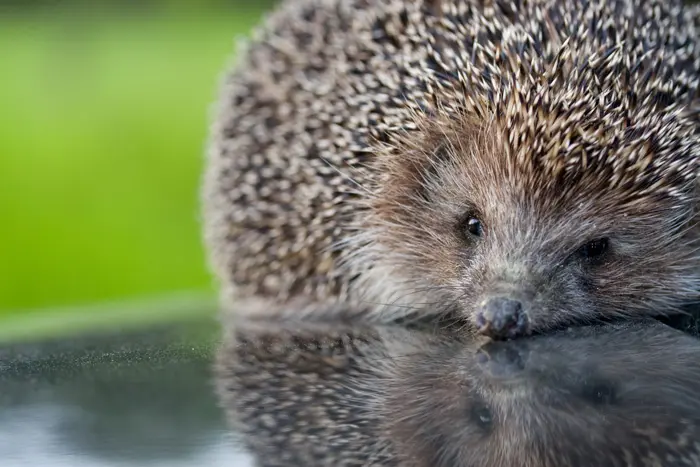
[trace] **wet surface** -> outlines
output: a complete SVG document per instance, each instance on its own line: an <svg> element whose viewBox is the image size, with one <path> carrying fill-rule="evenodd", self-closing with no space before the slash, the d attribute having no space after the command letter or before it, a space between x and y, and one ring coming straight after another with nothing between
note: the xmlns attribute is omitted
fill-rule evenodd
<svg viewBox="0 0 700 467"><path fill-rule="evenodd" d="M458 334L336 322L324 325L301 322L244 324L224 331L224 346L220 346L218 322L189 322L133 332L118 332L33 344L0 346L0 467L252 466L252 458L240 448L245 445L265 466L338 466L351 459L364 466L369 458L384 466L397 466L402 455L425 466L612 465L624 458L638 466L652 458L663 458L668 466L700 466L700 384L700 340L651 320L621 325L594 326L505 342L494 342ZM229 429L237 421L239 434ZM217 359L220 371L213 371Z"/></svg>
<svg viewBox="0 0 700 467"><path fill-rule="evenodd" d="M227 415L237 421L243 443L262 460L265 467L363 465L439 467L597 466L601 467L655 465L667 467L700 466L700 339L651 320L587 326L507 341L493 341L435 329L429 332L391 327L335 323L313 325L286 320L278 323L241 323L226 332L217 377Z"/></svg>
<svg viewBox="0 0 700 467"><path fill-rule="evenodd" d="M132 332L116 333L33 344L0 346L0 463L3 467L38 466L54 467L71 466L105 467L128 466L249 466L251 460L236 447L234 435L228 430L215 394L212 379L212 362L219 334L215 322L186 322L180 324Z"/></svg>

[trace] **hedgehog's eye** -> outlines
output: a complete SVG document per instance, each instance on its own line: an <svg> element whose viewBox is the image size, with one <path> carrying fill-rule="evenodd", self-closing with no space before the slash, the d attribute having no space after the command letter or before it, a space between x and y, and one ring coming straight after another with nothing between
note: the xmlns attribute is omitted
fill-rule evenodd
<svg viewBox="0 0 700 467"><path fill-rule="evenodd" d="M481 222L478 218L470 217L467 222L467 229L470 234L480 237L483 233L483 230Z"/></svg>
<svg viewBox="0 0 700 467"><path fill-rule="evenodd" d="M461 229L465 237L483 237L483 227L482 222L478 218L473 215L466 215L462 223Z"/></svg>
<svg viewBox="0 0 700 467"><path fill-rule="evenodd" d="M599 261L604 258L609 249L609 240L606 238L601 238L589 242L580 247L579 252L580 256L588 260Z"/></svg>

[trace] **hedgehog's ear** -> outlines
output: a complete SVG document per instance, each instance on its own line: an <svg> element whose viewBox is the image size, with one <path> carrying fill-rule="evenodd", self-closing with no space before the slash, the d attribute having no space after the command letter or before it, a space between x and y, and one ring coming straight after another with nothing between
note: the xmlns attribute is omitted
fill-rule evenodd
<svg viewBox="0 0 700 467"><path fill-rule="evenodd" d="M389 205L396 208L402 205L409 206L422 197L421 193L425 190L426 181L430 180L437 171L437 166L448 154L443 140L434 137L434 135L419 128L417 131L407 132L401 135L396 135L390 143L382 148L381 152L376 159L378 172L382 174L384 180L380 189L381 195L377 201L383 205Z"/></svg>
<svg viewBox="0 0 700 467"><path fill-rule="evenodd" d="M412 119L413 123L411 128L386 133L386 140L377 146L378 152L376 159L378 172L385 177L381 189L385 201L391 199L400 204L423 198L421 194L431 182L436 180L446 167L459 164L459 154L466 148L483 140L481 125L468 118L456 118L453 111L444 110L440 107L415 112Z"/></svg>

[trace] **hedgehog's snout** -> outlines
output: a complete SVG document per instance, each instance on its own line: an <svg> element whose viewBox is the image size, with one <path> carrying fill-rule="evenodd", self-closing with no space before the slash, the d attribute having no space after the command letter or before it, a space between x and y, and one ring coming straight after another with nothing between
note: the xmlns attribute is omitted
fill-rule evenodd
<svg viewBox="0 0 700 467"><path fill-rule="evenodd" d="M481 301L478 306L475 315L475 323L480 334L485 335L494 339L506 339L513 338L528 334L530 331L529 318L526 305L521 299L511 295L493 295Z"/></svg>

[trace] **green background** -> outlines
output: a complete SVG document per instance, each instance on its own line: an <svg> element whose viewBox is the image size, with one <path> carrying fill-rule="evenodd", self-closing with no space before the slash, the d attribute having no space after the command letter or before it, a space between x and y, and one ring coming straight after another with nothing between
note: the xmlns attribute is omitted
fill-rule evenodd
<svg viewBox="0 0 700 467"><path fill-rule="evenodd" d="M216 296L214 282L207 268L201 238L199 194L210 108L217 95L220 76L233 57L235 38L247 35L273 2L231 2L137 1L91 2L0 2L0 334L0 338L74 329L82 323L113 323L212 311Z"/></svg>

